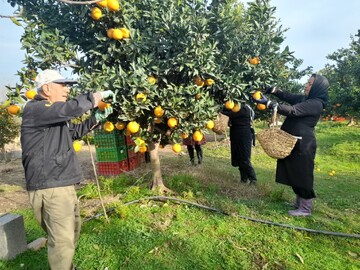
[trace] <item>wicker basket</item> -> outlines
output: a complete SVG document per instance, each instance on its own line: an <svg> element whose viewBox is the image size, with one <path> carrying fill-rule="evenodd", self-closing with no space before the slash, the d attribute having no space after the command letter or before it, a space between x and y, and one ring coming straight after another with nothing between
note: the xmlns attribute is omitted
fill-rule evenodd
<svg viewBox="0 0 360 270"><path fill-rule="evenodd" d="M214 123L215 124L213 129L211 130L214 132L219 135L224 134L224 133L228 126L229 117L223 114L219 113Z"/></svg>
<svg viewBox="0 0 360 270"><path fill-rule="evenodd" d="M277 110L274 110L272 120L273 118L273 127L264 130L256 134L256 136L259 142L266 154L275 159L282 159L286 157L290 154L299 138L292 135L278 128L276 122L276 116Z"/></svg>

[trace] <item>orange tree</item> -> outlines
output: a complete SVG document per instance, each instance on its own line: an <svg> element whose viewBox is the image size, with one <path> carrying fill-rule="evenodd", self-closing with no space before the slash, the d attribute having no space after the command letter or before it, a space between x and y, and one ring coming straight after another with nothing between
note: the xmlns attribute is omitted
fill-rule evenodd
<svg viewBox="0 0 360 270"><path fill-rule="evenodd" d="M167 191L162 179L158 149L162 145L180 143L182 134L194 135L199 140L203 134L209 121L214 120L222 105L230 99L238 103L249 102L249 94L263 86L282 80L298 77L296 60L287 47L281 51L280 46L284 39L283 31L273 16L274 8L269 5L270 0L255 0L247 8L233 0L223 1L187 0L183 1L165 0L161 1L147 0L137 1L133 0L125 1L109 0L81 6L81 1L55 0L44 1L26 0L7 0L14 6L23 8L22 17L25 32L22 38L22 44L27 53L25 58L26 68L18 72L24 88L32 87L34 73L46 68L70 68L80 78L80 88L93 91L111 89L117 94L117 100L113 103L114 113L107 119L120 128L126 126L124 133L134 138L137 145L136 150L143 151L147 148L150 153L153 176L151 188Z"/></svg>
<svg viewBox="0 0 360 270"><path fill-rule="evenodd" d="M353 118L358 118L360 114L360 43L360 29L355 37L351 37L351 41L348 48L342 48L326 57L334 63L332 64L327 64L322 72L329 80L330 85L329 94L329 105L327 109L327 114L333 114L347 116L354 120Z"/></svg>

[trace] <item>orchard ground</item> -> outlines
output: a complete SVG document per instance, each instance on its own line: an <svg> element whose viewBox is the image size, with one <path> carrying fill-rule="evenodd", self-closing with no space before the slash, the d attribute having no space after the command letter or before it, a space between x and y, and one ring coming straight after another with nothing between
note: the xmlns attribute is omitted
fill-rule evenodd
<svg viewBox="0 0 360 270"><path fill-rule="evenodd" d="M21 147L18 139L13 143L5 146L7 161L5 161L1 155L0 164L0 215L18 209L30 207L27 193L25 189L25 183L24 172L21 161ZM83 144L82 150L77 153L82 169L84 176L84 180L81 185L95 181L95 177L92 164L91 157L88 146ZM179 155L174 153L171 148L171 145L167 145L164 149L159 149L159 157L164 156L175 157ZM212 133L206 136L207 141L214 141L215 137ZM95 158L96 151L94 145L90 146L93 157ZM183 146L180 155L187 155L186 146ZM220 140L224 138L223 136L216 135L216 139Z"/></svg>

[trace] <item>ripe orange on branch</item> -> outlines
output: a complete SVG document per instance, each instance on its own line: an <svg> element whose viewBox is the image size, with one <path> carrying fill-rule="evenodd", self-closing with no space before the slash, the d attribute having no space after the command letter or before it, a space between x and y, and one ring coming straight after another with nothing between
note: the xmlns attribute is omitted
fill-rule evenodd
<svg viewBox="0 0 360 270"><path fill-rule="evenodd" d="M260 63L260 61L259 57L254 57L249 59L249 63L253 65L256 65Z"/></svg>
<svg viewBox="0 0 360 270"><path fill-rule="evenodd" d="M12 104L14 105L10 105L7 109L8 113L13 115L17 115L20 111L20 109L21 109L19 105Z"/></svg>
<svg viewBox="0 0 360 270"><path fill-rule="evenodd" d="M162 117L164 115L164 111L161 106L156 106L158 107L155 107L154 111L154 115L157 117Z"/></svg>
<svg viewBox="0 0 360 270"><path fill-rule="evenodd" d="M212 129L213 129L215 125L214 122L215 121L209 120L206 125L206 128L211 130Z"/></svg>
<svg viewBox="0 0 360 270"><path fill-rule="evenodd" d="M152 85L156 84L157 80L154 76L149 76L148 78L148 82Z"/></svg>
<svg viewBox="0 0 360 270"><path fill-rule="evenodd" d="M139 131L140 127L140 126L136 121L133 121L129 122L127 126L127 130L131 133L137 133Z"/></svg>
<svg viewBox="0 0 360 270"><path fill-rule="evenodd" d="M96 5L100 6L98 7L106 8L107 6L107 0L102 0L104 1L96 2Z"/></svg>
<svg viewBox="0 0 360 270"><path fill-rule="evenodd" d="M203 134L199 131L198 130L194 132L193 135L193 140L196 142L200 142L203 138Z"/></svg>
<svg viewBox="0 0 360 270"><path fill-rule="evenodd" d="M167 123L170 128L173 128L177 126L178 122L178 120L176 118L172 117L168 119Z"/></svg>
<svg viewBox="0 0 360 270"><path fill-rule="evenodd" d="M91 15L92 19L97 20L99 20L102 16L102 11L97 7L95 7L91 9Z"/></svg>
<svg viewBox="0 0 360 270"><path fill-rule="evenodd" d="M123 37L124 38L130 38L130 31L126 28L120 28L121 33L122 31Z"/></svg>
<svg viewBox="0 0 360 270"><path fill-rule="evenodd" d="M177 153L181 152L182 148L180 144L179 143L176 143L172 146L172 150L176 153Z"/></svg>
<svg viewBox="0 0 360 270"><path fill-rule="evenodd" d="M266 109L266 105L262 104L257 104L257 109L260 110L265 110Z"/></svg>
<svg viewBox="0 0 360 270"><path fill-rule="evenodd" d="M112 32L112 38L116 40L121 40L123 38L123 34L121 30L117 28L115 28Z"/></svg>
<svg viewBox="0 0 360 270"><path fill-rule="evenodd" d="M205 84L206 86L210 86L214 84L214 80L210 78L205 80Z"/></svg>
<svg viewBox="0 0 360 270"><path fill-rule="evenodd" d="M240 103L236 103L232 109L231 108L232 112L236 112L235 113L240 111L241 107L241 104Z"/></svg>
<svg viewBox="0 0 360 270"><path fill-rule="evenodd" d="M33 99L37 93L35 90L32 89L27 91L26 92L25 94L26 98L31 99Z"/></svg>
<svg viewBox="0 0 360 270"><path fill-rule="evenodd" d="M234 105L234 102L231 100L227 100L229 101L226 101L225 105L226 109L230 109L229 110L233 109Z"/></svg>
<svg viewBox="0 0 360 270"><path fill-rule="evenodd" d="M139 102L145 102L146 100L146 95L143 93L138 93L136 96L136 101Z"/></svg>
<svg viewBox="0 0 360 270"><path fill-rule="evenodd" d="M257 100L261 99L262 94L261 91L257 91L255 92L254 92L252 96L253 98L253 99Z"/></svg>
<svg viewBox="0 0 360 270"><path fill-rule="evenodd" d="M113 38L113 34L114 28L111 28L107 30L107 37L111 39Z"/></svg>
<svg viewBox="0 0 360 270"><path fill-rule="evenodd" d="M118 121L115 125L115 127L119 130L124 130L126 125L125 124L124 122L120 121Z"/></svg>
<svg viewBox="0 0 360 270"><path fill-rule="evenodd" d="M120 5L118 1L119 0L107 0L107 6L110 11L118 11L120 9Z"/></svg>
<svg viewBox="0 0 360 270"><path fill-rule="evenodd" d="M114 129L114 124L112 122L108 121L106 121L103 126L103 129L107 132L112 132Z"/></svg>

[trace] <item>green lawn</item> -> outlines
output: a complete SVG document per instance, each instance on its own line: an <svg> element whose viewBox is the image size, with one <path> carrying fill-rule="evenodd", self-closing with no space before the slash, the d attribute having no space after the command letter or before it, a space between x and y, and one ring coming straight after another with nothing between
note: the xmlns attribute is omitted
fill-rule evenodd
<svg viewBox="0 0 360 270"><path fill-rule="evenodd" d="M360 163L360 128L330 123L320 123L316 129L318 141L318 150L316 160L315 183L316 197L312 216L307 218L293 217L286 215L294 198L291 188L274 183L276 161L266 156L259 145L254 148L252 161L258 176L258 183L256 187L239 184L239 171L230 165L229 144L222 142L208 142L204 147L204 162L202 166L190 167L187 154L162 159L162 173L167 186L177 193L173 197L222 210L226 215L189 204L169 200L165 202L152 200L146 200L126 206L123 204L142 198L159 195L151 192L148 188L150 181L150 165L145 165L134 172L111 179L101 179L104 198L114 196L115 200L108 204L110 224L106 222L104 215L84 223L80 242L74 259L77 266L81 269L158 269L309 269L325 270L338 269L360 269L360 239L307 232L299 230L252 221L247 218L262 220L321 231L339 232L349 234L360 234ZM0 269L47 269L46 248L36 252L27 251L11 261L0 261ZM28 242L45 235L34 220L30 210L18 211L24 215ZM78 193L86 200L96 196L96 189L89 184ZM82 215L89 215L85 208ZM333 176L328 175L330 171L335 171ZM98 202L98 213L102 212Z"/></svg>

